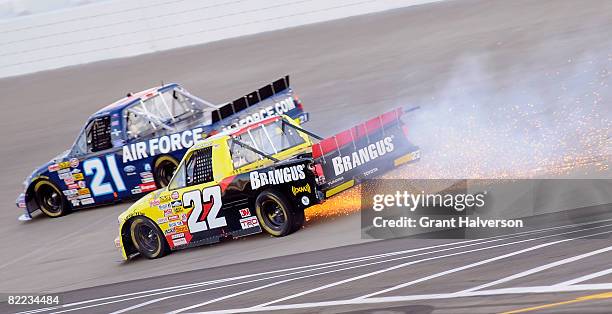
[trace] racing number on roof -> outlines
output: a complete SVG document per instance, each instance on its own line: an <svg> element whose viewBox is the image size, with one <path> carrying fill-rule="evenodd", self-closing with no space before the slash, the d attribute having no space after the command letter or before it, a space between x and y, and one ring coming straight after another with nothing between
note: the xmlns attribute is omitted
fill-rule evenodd
<svg viewBox="0 0 612 314"><path fill-rule="evenodd" d="M184 193L182 200L185 207L194 207L188 219L187 223L190 233L194 233L211 229L227 226L227 223L225 217L217 217L222 206L221 193L221 188L218 186L212 186L201 190L195 190ZM211 206L204 211L206 205L210 205Z"/></svg>

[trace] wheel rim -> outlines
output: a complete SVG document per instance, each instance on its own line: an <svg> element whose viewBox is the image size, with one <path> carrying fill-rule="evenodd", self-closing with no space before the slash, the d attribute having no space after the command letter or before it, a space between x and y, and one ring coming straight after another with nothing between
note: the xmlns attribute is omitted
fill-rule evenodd
<svg viewBox="0 0 612 314"><path fill-rule="evenodd" d="M44 209L51 213L55 213L56 214L62 211L63 204L61 195L54 189L47 185L46 184L40 192L40 206L44 207Z"/></svg>
<svg viewBox="0 0 612 314"><path fill-rule="evenodd" d="M174 163L169 161L166 161L161 164L158 168L158 175L157 175L159 182L160 187L166 187L169 183L177 167L178 166Z"/></svg>
<svg viewBox="0 0 612 314"><path fill-rule="evenodd" d="M136 240L141 248L146 251L152 253L157 252L159 244L159 239L158 235L153 228L145 224L139 224L136 228L135 232Z"/></svg>
<svg viewBox="0 0 612 314"><path fill-rule="evenodd" d="M284 226L286 222L286 216L284 211L280 204L274 200L270 199L265 199L261 204L262 217L266 220L267 225L271 227L274 230L281 230Z"/></svg>

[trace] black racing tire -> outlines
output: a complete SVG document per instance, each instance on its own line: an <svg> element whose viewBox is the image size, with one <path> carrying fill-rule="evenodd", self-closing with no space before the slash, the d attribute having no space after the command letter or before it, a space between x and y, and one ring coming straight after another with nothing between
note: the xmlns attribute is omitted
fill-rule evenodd
<svg viewBox="0 0 612 314"><path fill-rule="evenodd" d="M163 234L157 225L152 221L145 217L139 216L132 219L129 227L130 233L130 238L133 245L138 251L142 255L147 258L152 259L163 257L170 252L169 246Z"/></svg>
<svg viewBox="0 0 612 314"><path fill-rule="evenodd" d="M304 211L295 209L293 205L280 193L274 190L265 190L258 195L255 202L255 208L257 217L263 229L272 236L279 237L288 235L301 228L304 222Z"/></svg>
<svg viewBox="0 0 612 314"><path fill-rule="evenodd" d="M50 182L45 180L36 182L34 186L34 193L35 199L39 207L44 214L49 217L54 218L60 217L69 213L70 213L70 208L64 196L57 186Z"/></svg>
<svg viewBox="0 0 612 314"><path fill-rule="evenodd" d="M175 171L178 166L178 161L174 158L168 155L164 155L156 159L153 170L154 179L156 184L158 188L162 188L167 186Z"/></svg>

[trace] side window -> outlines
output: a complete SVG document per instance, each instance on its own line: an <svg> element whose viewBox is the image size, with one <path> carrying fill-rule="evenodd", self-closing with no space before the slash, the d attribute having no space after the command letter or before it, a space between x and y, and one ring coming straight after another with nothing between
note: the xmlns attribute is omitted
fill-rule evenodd
<svg viewBox="0 0 612 314"><path fill-rule="evenodd" d="M232 141L230 145L230 151L234 168L237 169L244 166L261 159L260 155L244 147L239 145ZM256 147L250 139L250 138L244 136L240 136L236 138L246 144L252 147Z"/></svg>
<svg viewBox="0 0 612 314"><path fill-rule="evenodd" d="M187 186L197 185L200 184L210 182L214 180L213 174L212 159L212 145L198 150L194 152L189 160L186 165L187 182Z"/></svg>
<svg viewBox="0 0 612 314"><path fill-rule="evenodd" d="M85 134L87 142L87 152L96 152L112 148L111 136L110 119L109 115L103 117L97 118L90 123L87 128Z"/></svg>

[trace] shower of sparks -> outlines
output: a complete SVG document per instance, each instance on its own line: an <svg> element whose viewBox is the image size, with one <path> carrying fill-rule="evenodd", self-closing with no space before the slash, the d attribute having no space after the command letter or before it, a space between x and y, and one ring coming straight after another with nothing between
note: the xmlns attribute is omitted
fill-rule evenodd
<svg viewBox="0 0 612 314"><path fill-rule="evenodd" d="M421 147L421 160L416 163L404 166L381 177L387 179L522 179L581 176L591 177L603 174L605 178L610 178L610 162L612 158L612 106L608 81L612 73L606 67L602 70L580 71L586 77L573 77L564 81L558 72L545 75L556 84L557 95L531 97L534 91L506 90L468 93L461 87L451 95L447 95L435 109L415 113L416 117L407 123L414 134L409 138ZM307 220L329 219L333 217L349 215L360 210L360 187L356 186L329 199L325 203L306 209ZM587 65L593 65L593 61L587 61ZM578 60L571 60L575 65Z"/></svg>

